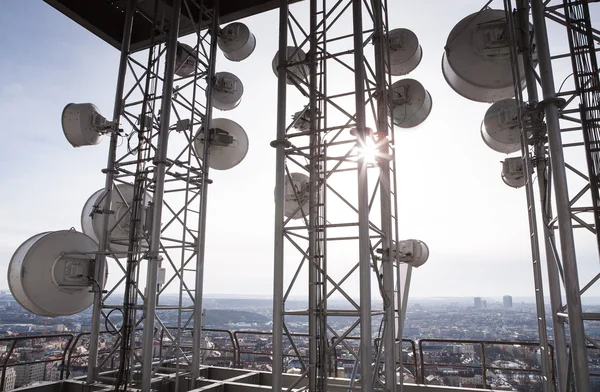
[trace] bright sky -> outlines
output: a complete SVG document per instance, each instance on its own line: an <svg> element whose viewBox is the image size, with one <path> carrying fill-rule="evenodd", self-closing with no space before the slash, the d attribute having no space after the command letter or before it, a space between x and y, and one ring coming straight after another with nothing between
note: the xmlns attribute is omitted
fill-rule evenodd
<svg viewBox="0 0 600 392"><path fill-rule="evenodd" d="M424 124L414 130L396 130L401 238L419 238L428 244L431 256L428 263L413 273L411 294L415 296L534 296L529 244L525 192L506 187L500 177L502 155L489 149L481 140L480 124L489 105L467 101L456 94L446 83L441 72L440 62L448 33L462 18L479 10L484 3L480 0L432 0L410 1L390 0L390 26L412 29L419 37L424 53L422 63L409 77L420 80L433 97L433 110ZM0 272L3 276L13 252L26 239L39 232L80 227L81 208L89 196L103 186L108 142L106 137L99 146L73 149L64 138L60 124L61 109L69 102L93 102L107 118L112 114L118 55L116 50L41 1L24 0L3 3L0 20L5 32L0 38L0 110L2 142L0 186ZM235 73L244 83L245 95L239 108L218 115L235 120L245 128L250 140L250 149L245 160L233 170L213 173L214 184L210 188L205 293L270 295L272 290L274 151L268 144L275 137L276 79L271 70L271 61L277 49L278 13L271 12L244 20L258 40L253 56L241 63L230 63L219 54L217 69ZM578 234L578 256L582 275L589 276L597 267L597 253L592 236ZM565 50L566 32L555 25L549 25L555 51ZM560 81L570 73L570 63L554 71ZM578 156L575 162L585 169L583 158ZM491 6L500 9L503 2L495 0ZM289 117L299 108L288 107ZM7 287L6 281L0 278L0 287Z"/></svg>

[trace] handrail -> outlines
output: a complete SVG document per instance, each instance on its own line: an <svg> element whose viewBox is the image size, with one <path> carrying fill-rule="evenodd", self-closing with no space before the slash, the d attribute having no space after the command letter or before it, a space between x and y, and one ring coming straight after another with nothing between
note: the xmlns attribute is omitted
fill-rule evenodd
<svg viewBox="0 0 600 392"><path fill-rule="evenodd" d="M240 330L232 332L237 346L238 356L238 363L241 367L241 354L267 354L271 355L273 354L272 350L270 353L266 353L250 351L242 351L240 347L239 342L238 335L240 334L255 335L272 336L272 332L268 331L249 331ZM310 337L310 335L305 333L291 333L289 334L283 334L291 337ZM283 357L297 357L297 355L287 354L283 354Z"/></svg>
<svg viewBox="0 0 600 392"><path fill-rule="evenodd" d="M438 366L451 366L455 368L476 369L481 367L482 373L482 380L484 389L488 389L487 380L487 370L496 370L523 373L527 373L542 374L542 370L533 368L516 368L488 366L486 363L486 346L514 346L539 347L539 342L517 341L497 341L467 340L425 339L418 340L420 365L421 372L420 382L425 384L425 375L427 367ZM477 365L461 364L454 364L431 362L425 362L423 344L425 343L466 344L476 344L480 346L481 350L481 364ZM549 344L549 354L551 357L551 376L553 381L555 380L554 351L553 346Z"/></svg>
<svg viewBox="0 0 600 392"><path fill-rule="evenodd" d="M516 368L493 366L487 363L486 358L490 348L494 346L518 346L535 348L540 346L538 342L524 341L493 341L471 340L423 339L416 342L410 339L402 339L402 343L408 343L413 356L413 362L403 362L404 366L413 368L416 381L424 384L428 368L436 366L446 366L458 369L481 369L484 389L488 387L486 375L488 371L500 371L541 375L541 369L532 367ZM0 343L5 342L9 346L0 365L0 391L3 391L6 385L6 370L11 367L20 366L29 364L58 362L61 364L60 379L69 378L73 359L84 357L90 354L75 354L78 345L83 337L89 335L89 332L81 332L76 335L69 333L58 334L17 336L0 338ZM458 363L444 363L425 361L424 355L427 351L427 345L436 343L447 345L459 345L470 344L477 345L481 351L481 363L468 364ZM26 341L63 339L64 348L60 357L55 358L9 363L11 357L15 352L19 343ZM203 332L221 333L226 335L231 345L231 349L223 347L207 348L205 350L231 353L233 358L232 365L235 369L243 366L241 354L256 354L273 355L272 350L261 352L254 350L242 349L240 335L272 336L272 332L268 331L231 330L221 329L203 328ZM550 344L549 351L552 365L551 376L555 381L554 348ZM308 333L290 333L289 338L295 337L308 338ZM332 350L332 363L337 368L337 356ZM283 354L287 358L298 357L297 351L296 354ZM376 350L380 343L380 339L374 339ZM343 339L354 340L360 339L357 337L346 337ZM113 334L108 331L102 331L101 334ZM193 332L193 328L185 328ZM163 345L161 338L161 351Z"/></svg>
<svg viewBox="0 0 600 392"><path fill-rule="evenodd" d="M230 340L232 349L216 348L212 348L205 347L203 351L227 352L231 352L233 359L233 367L236 368L238 363L237 360L237 351L239 350L239 346L237 346L235 340L234 335L230 330L222 329L206 328L202 328L202 332L207 332L224 333L228 335ZM161 335L160 356L162 356L164 330L161 330ZM191 327L187 327L185 328L181 328L181 330L185 331L189 331L192 335L195 329ZM178 329L175 327L166 327L169 329Z"/></svg>
<svg viewBox="0 0 600 392"><path fill-rule="evenodd" d="M413 368L415 381L419 379L419 369L417 361L416 344L412 339L406 339L402 338L402 343L410 343L411 349L413 356L413 362L407 362L401 361L401 358L397 359L402 362L403 367L410 366ZM379 344L382 338L376 338L374 341L374 346L376 351L378 350ZM400 343L396 337L395 342L396 344ZM400 348L400 352L402 352L402 345Z"/></svg>
<svg viewBox="0 0 600 392"><path fill-rule="evenodd" d="M73 334L53 334L49 335L29 335L6 338L0 338L0 342L12 342L10 348L7 352L3 362L0 367L2 370L2 375L0 381L0 391L4 391L6 379L6 370L10 367L21 366L29 364L57 362L61 361L64 369L64 363L67 351L71 344L74 338ZM8 363L18 342L22 341L42 339L51 339L54 338L68 338L67 343L64 348L62 357L59 359L45 359L33 361L28 361L11 364ZM61 371L61 379L63 375Z"/></svg>

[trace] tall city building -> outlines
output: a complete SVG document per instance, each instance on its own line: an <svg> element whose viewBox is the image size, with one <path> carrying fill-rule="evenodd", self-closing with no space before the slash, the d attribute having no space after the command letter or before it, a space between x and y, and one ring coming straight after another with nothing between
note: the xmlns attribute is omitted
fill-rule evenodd
<svg viewBox="0 0 600 392"><path fill-rule="evenodd" d="M15 367L9 367L7 368L6 369L6 373L4 383L4 387L3 391L10 391L14 389L15 389L16 373ZM3 377L3 373L0 369L0 377Z"/></svg>
<svg viewBox="0 0 600 392"><path fill-rule="evenodd" d="M506 309L510 309L513 307L512 296L506 295L503 298L503 302L505 310Z"/></svg>
<svg viewBox="0 0 600 392"><path fill-rule="evenodd" d="M481 309L482 307L482 302L481 297L474 297L474 308L477 309Z"/></svg>
<svg viewBox="0 0 600 392"><path fill-rule="evenodd" d="M30 364L20 365L15 367L16 375L15 386L18 387L24 386L36 381L44 381L45 369L46 363L28 363Z"/></svg>

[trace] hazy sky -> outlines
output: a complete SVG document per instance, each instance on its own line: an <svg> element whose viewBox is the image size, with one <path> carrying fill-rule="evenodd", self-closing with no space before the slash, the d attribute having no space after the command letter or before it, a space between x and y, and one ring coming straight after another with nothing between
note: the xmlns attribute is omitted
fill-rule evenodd
<svg viewBox="0 0 600 392"><path fill-rule="evenodd" d="M428 244L431 256L428 263L414 272L411 293L417 296L534 296L524 189L508 188L500 178L502 154L492 151L481 141L480 124L489 105L468 101L457 95L446 83L441 72L440 62L448 32L464 17L478 11L484 2L480 0L430 0L410 1L390 0L390 27L408 27L418 35L424 52L422 63L410 76L421 81L433 98L433 110L425 123L415 130L396 130L401 238L419 238ZM17 247L29 237L39 232L80 227L81 208L89 196L103 186L108 137L98 146L73 149L65 139L60 126L61 111L68 102L93 102L108 118L112 113L118 51L39 0L3 1L0 22L5 32L0 38L0 111L2 139L0 161L0 273L4 276L10 258ZM217 70L234 72L244 83L245 95L238 109L217 115L233 119L244 127L250 139L250 149L245 160L233 170L213 173L214 184L210 188L205 281L206 293L270 295L272 290L274 151L268 144L275 137L276 79L271 70L271 61L277 49L278 13L270 12L244 20L256 36L257 46L252 56L242 63L229 62L219 53ZM581 275L588 276L597 269L597 253L592 236L577 234ZM565 30L549 24L554 52L566 49ZM565 62L555 71L560 81L570 73L570 63ZM575 157L574 162L585 169L583 157ZM500 8L503 2L495 0L491 7ZM301 107L288 107L289 116ZM0 287L8 287L2 277Z"/></svg>

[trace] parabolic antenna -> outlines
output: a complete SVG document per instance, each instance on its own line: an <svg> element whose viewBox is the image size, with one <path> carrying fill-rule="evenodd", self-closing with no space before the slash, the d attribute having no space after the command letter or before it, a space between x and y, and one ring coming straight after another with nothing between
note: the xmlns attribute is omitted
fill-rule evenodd
<svg viewBox="0 0 600 392"><path fill-rule="evenodd" d="M486 9L479 13L472 14L463 19L453 29L448 38L442 60L442 71L447 82L457 93L470 100L481 102L494 102L514 96L514 88L509 46L509 38L504 10ZM524 84L524 74L522 61L519 56L519 65Z"/></svg>
<svg viewBox="0 0 600 392"><path fill-rule="evenodd" d="M226 58L232 61L238 62L244 60L252 54L256 45L256 40L254 35L250 31L248 27L242 23L236 22L228 25L221 30L218 38L217 43Z"/></svg>
<svg viewBox="0 0 600 392"><path fill-rule="evenodd" d="M181 77L185 77L193 74L197 66L197 54L192 47L186 44L182 43L178 43L176 51L175 74Z"/></svg>
<svg viewBox="0 0 600 392"><path fill-rule="evenodd" d="M299 111L292 115L293 123L293 127L297 130L302 132L310 130L311 120L311 111L308 106L303 110ZM317 107L316 114L318 118L320 116L320 112Z"/></svg>
<svg viewBox="0 0 600 392"><path fill-rule="evenodd" d="M89 278L94 276L94 264L95 254L98 250L98 244L85 234L72 230L64 230L38 234L25 241L16 251L12 257L8 269L8 282L11 293L17 302L24 308L37 315L51 317L66 316L80 312L89 307L93 301L93 292L89 289L93 281Z"/></svg>
<svg viewBox="0 0 600 392"><path fill-rule="evenodd" d="M248 151L249 143L247 135L243 128L238 124L231 120L223 118L212 119L210 138L209 151L210 155L209 166L216 170L227 170L232 168L239 164L245 157ZM194 144L197 154L202 160L204 142L206 137L203 125L197 132Z"/></svg>
<svg viewBox="0 0 600 392"><path fill-rule="evenodd" d="M303 215L307 215L309 206L308 204L309 196L309 177L302 173L291 173L289 177L286 174L285 181L285 208L284 215L289 218L296 219L302 218Z"/></svg>
<svg viewBox="0 0 600 392"><path fill-rule="evenodd" d="M241 80L233 74L228 72L220 72L215 74L212 93L212 103L215 108L225 111L233 109L238 106L241 101L244 89Z"/></svg>
<svg viewBox="0 0 600 392"><path fill-rule="evenodd" d="M417 37L410 29L398 28L388 32L389 51L390 61L390 74L395 76L406 75L415 69L419 64L422 58L423 53Z"/></svg>
<svg viewBox="0 0 600 392"><path fill-rule="evenodd" d="M414 127L420 124L427 118L431 111L432 107L432 100L429 92L425 89L421 83L413 79L402 79L393 83L391 87L391 96L390 96L392 107L391 117L395 125L404 128L409 128Z"/></svg>
<svg viewBox="0 0 600 392"><path fill-rule="evenodd" d="M293 80L297 83L301 80L305 80L309 73L309 68L307 64L295 64L297 65L287 66L287 76L286 80L287 84L293 84ZM302 49L291 46L288 46L286 50L287 54L287 62L292 64L302 62L306 60L306 53ZM279 55L277 51L274 57L272 63L272 68L275 76L278 76Z"/></svg>
<svg viewBox="0 0 600 392"><path fill-rule="evenodd" d="M502 163L502 178L505 183L509 186L515 188L519 188L524 186L526 182L526 175L525 177L523 162L521 157L514 157L510 158L506 158Z"/></svg>
<svg viewBox="0 0 600 392"><path fill-rule="evenodd" d="M488 147L498 152L509 154L519 151L521 147L521 136L518 119L517 101L513 99L509 98L495 103L487 110L483 121L481 125L481 136Z"/></svg>
<svg viewBox="0 0 600 392"><path fill-rule="evenodd" d="M412 239L407 240L398 241L396 248L396 260L400 263L407 263L416 268L422 266L428 260L429 254L429 250L426 244L420 240Z"/></svg>
<svg viewBox="0 0 600 392"><path fill-rule="evenodd" d="M77 147L95 145L99 143L102 137L102 133L106 132L113 125L103 117L97 107L90 103L82 103L80 104L70 103L63 108L62 117L62 127L65 137L73 147Z"/></svg>
<svg viewBox="0 0 600 392"><path fill-rule="evenodd" d="M133 185L127 184L118 184L113 189L111 204L111 209L114 213L109 213L108 224L108 229L110 232L109 249L119 258L127 256L130 232L131 228L131 211L130 207L134 199L135 189ZM101 236L104 214L98 212L98 209L102 209L105 195L105 189L100 189L91 196L86 202L82 210L81 217L81 223L83 232L98 243ZM146 218L146 208L142 208L139 223L138 232L138 237L142 237L142 226ZM150 195L146 192L141 195L144 206L150 199ZM141 240L142 249L146 249L147 245L146 240Z"/></svg>

